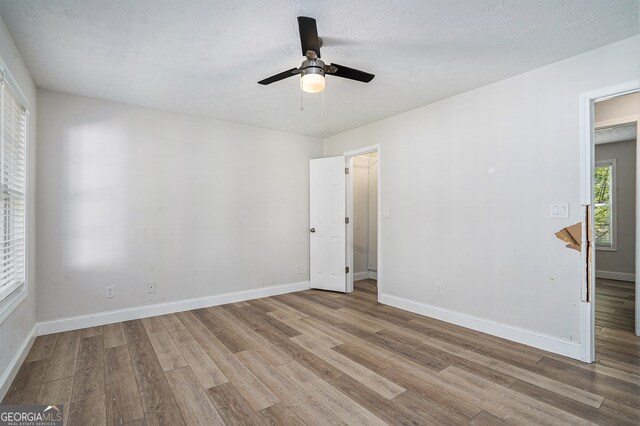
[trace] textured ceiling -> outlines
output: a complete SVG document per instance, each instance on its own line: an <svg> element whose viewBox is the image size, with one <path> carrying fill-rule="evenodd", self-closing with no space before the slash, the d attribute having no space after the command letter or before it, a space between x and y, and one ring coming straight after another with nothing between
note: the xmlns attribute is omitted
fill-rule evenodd
<svg viewBox="0 0 640 426"><path fill-rule="evenodd" d="M60 1L0 0L0 13L25 60L38 87L157 108L200 115L279 130L323 137L350 129L638 34L638 0L372 0L368 1L146 0ZM296 19L299 14L317 18L319 34L325 40L321 58L376 74L376 79L367 84L329 77L325 96L327 114L321 114L322 95L305 95L305 110L300 112L300 92L296 76L266 87L255 84L258 80L298 65L302 62Z"/></svg>

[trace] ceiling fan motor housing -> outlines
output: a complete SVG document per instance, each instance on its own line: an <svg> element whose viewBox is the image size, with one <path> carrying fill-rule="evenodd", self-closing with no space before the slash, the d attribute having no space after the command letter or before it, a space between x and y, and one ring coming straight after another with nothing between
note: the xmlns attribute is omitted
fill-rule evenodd
<svg viewBox="0 0 640 426"><path fill-rule="evenodd" d="M309 74L318 74L324 77L325 73L325 64L322 60L318 59L308 59L303 61L301 67L301 77Z"/></svg>

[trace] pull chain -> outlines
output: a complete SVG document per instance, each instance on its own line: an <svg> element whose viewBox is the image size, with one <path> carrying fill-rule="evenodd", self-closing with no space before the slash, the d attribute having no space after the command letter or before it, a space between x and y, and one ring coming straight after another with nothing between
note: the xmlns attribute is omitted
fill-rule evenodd
<svg viewBox="0 0 640 426"><path fill-rule="evenodd" d="M324 115L326 114L325 101L325 90L323 90L322 93L322 109L321 114Z"/></svg>
<svg viewBox="0 0 640 426"><path fill-rule="evenodd" d="M303 92L302 88L300 88L300 111L304 111L304 99Z"/></svg>

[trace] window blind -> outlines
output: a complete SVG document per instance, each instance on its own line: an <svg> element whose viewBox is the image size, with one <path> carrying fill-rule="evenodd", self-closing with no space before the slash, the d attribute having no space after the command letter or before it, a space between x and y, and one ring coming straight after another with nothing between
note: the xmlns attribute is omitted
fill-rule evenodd
<svg viewBox="0 0 640 426"><path fill-rule="evenodd" d="M4 75L0 74L0 94L1 98L0 125L0 190L1 194L0 217L0 301L25 284L25 193L26 171L26 132L27 112L7 83Z"/></svg>

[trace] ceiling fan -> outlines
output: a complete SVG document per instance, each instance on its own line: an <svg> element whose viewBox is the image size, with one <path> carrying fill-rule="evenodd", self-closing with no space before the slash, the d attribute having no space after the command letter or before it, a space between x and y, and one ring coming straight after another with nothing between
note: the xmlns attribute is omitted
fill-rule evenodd
<svg viewBox="0 0 640 426"><path fill-rule="evenodd" d="M335 76L367 83L373 79L374 75L369 73L334 63L328 65L320 59L320 48L322 45L322 39L318 36L316 22L314 18L301 16L297 18L299 27L299 31L303 56L306 57L299 68L293 68L257 82L262 85L267 85L284 79L299 74L301 75L300 85L302 90L309 93L318 93L323 91L325 87L325 75L330 74Z"/></svg>

